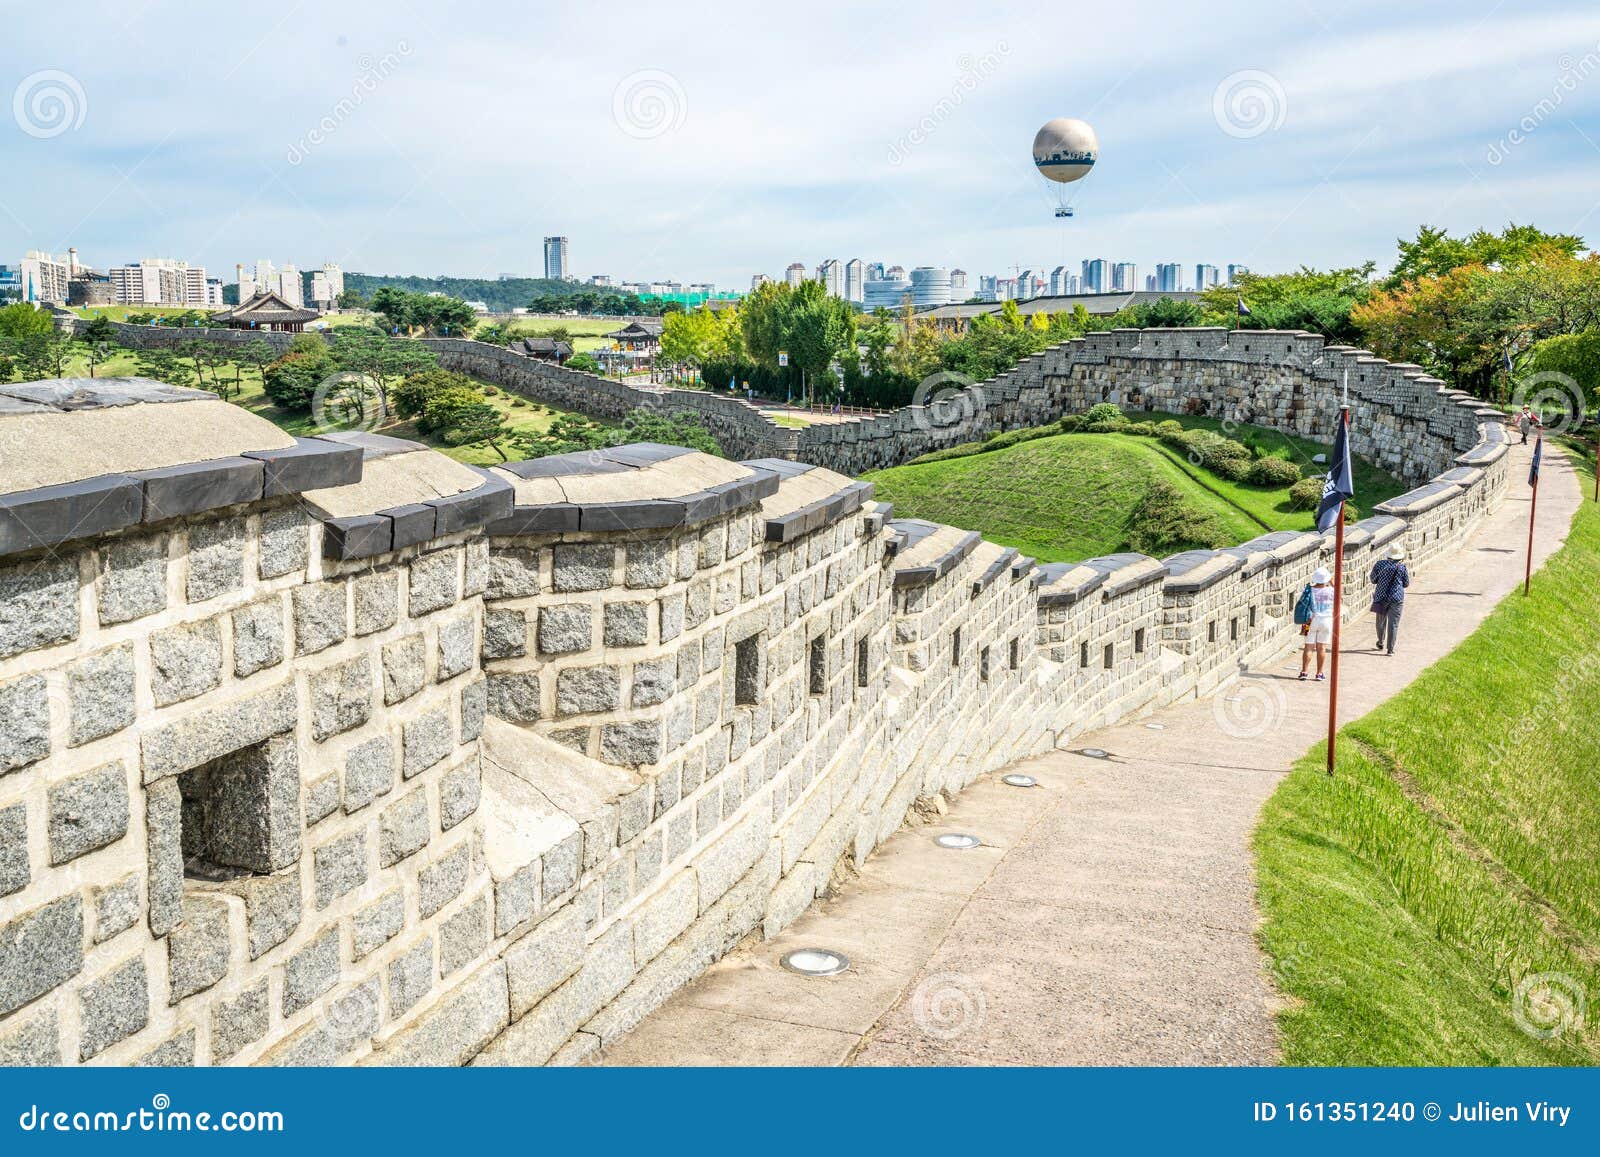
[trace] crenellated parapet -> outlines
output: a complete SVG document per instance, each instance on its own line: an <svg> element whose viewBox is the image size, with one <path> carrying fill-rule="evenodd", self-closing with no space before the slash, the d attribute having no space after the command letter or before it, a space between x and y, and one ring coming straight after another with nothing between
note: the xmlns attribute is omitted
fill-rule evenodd
<svg viewBox="0 0 1600 1157"><path fill-rule="evenodd" d="M210 395L132 379L0 385L0 1063L423 1064L574 1062L605 1046L752 931L772 936L826 891L841 861L861 864L923 800L1114 721L1213 690L1296 641L1289 610L1311 571L1331 561L1331 536L1279 531L1233 547L1156 559L1133 553L1045 566L965 529L900 518L850 474L764 447L739 462L648 443L475 469L408 441L358 433L296 438ZM1439 470L1346 531L1346 608L1362 611L1372 561L1397 542L1423 567L1461 543L1504 492L1507 444L1496 414L1415 374L1289 334L1128 330L1045 351L986 388L996 423L1085 405L1102 391L1163 406L1181 391L1285 424L1311 421L1349 381L1353 409L1384 418L1414 443L1398 460ZM826 435L840 453L877 452L849 422ZM926 433L911 410L877 420L907 438Z"/></svg>

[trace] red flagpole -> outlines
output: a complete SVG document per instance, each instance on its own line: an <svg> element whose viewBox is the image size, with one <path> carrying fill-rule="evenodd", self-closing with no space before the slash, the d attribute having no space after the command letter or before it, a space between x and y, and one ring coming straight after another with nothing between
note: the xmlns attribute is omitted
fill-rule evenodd
<svg viewBox="0 0 1600 1157"><path fill-rule="evenodd" d="M1337 724L1337 708L1342 608L1343 562L1345 508L1341 500L1337 513L1334 568L1333 572L1334 588L1331 667L1330 672L1326 771L1331 778L1334 774ZM1346 406L1341 414L1348 444L1349 410Z"/></svg>
<svg viewBox="0 0 1600 1157"><path fill-rule="evenodd" d="M1530 593L1531 583L1531 569L1538 484L1538 478L1536 474L1531 481L1530 515L1529 522L1524 594L1526 596ZM1536 454L1540 454L1542 447L1542 431L1536 443Z"/></svg>

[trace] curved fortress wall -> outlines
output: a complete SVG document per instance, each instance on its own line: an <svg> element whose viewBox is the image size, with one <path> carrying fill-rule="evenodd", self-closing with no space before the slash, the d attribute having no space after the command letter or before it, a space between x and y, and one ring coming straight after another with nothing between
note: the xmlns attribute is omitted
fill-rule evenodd
<svg viewBox="0 0 1600 1157"><path fill-rule="evenodd" d="M185 461L103 461L104 422L131 422L171 446L190 423L166 386L101 382L0 388L0 443L26 422L50 422L54 461L84 461L79 477L0 485L0 1062L13 1063L534 1063L575 1061L606 1045L745 937L774 934L825 890L840 860L863 861L917 802L1117 719L1216 688L1294 641L1289 604L1332 545L1317 534L1275 533L1225 550L1042 566L962 529L900 519L843 474L770 454L740 463L640 445L468 473L431 451L369 435L292 440L262 423ZM1301 424L1329 407L1348 359L1357 421L1415 443L1374 451L1397 468L1438 474L1347 532L1347 607L1359 614L1372 559L1397 540L1420 566L1460 544L1504 490L1505 431L1470 401L1414 374L1341 353L1325 372L1213 357L1085 356L1069 345L1023 365L1027 389L984 384L1007 423L1083 406L1108 389L1182 410L1191 378L1201 405L1251 406L1254 420ZM882 457L888 419L813 430L843 456ZM918 453L934 435L913 421Z"/></svg>

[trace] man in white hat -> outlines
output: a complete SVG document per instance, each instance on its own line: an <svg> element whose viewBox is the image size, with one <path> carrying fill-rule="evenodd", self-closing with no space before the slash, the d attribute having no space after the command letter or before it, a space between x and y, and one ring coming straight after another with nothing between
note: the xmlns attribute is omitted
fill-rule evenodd
<svg viewBox="0 0 1600 1157"><path fill-rule="evenodd" d="M1372 610L1376 617L1377 636L1376 649L1393 656L1404 603L1405 591L1409 584L1409 571L1405 564L1405 550L1397 542L1373 566L1370 577L1373 585Z"/></svg>
<svg viewBox="0 0 1600 1157"><path fill-rule="evenodd" d="M1311 658L1314 652L1316 659L1316 681L1325 680L1324 669L1328 647L1333 639L1334 589L1331 584L1329 570L1319 567L1313 572L1308 589L1310 598L1310 618L1304 629L1304 643L1299 680L1308 679Z"/></svg>

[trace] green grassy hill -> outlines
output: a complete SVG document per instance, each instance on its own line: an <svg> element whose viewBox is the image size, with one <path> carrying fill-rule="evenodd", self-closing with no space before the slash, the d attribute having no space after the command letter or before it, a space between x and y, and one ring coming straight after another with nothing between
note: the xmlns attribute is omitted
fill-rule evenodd
<svg viewBox="0 0 1600 1157"><path fill-rule="evenodd" d="M980 531L993 541L1018 548L1043 561L1077 560L1128 549L1163 555L1192 547L1236 544L1270 530L1313 528L1314 513L1290 509L1287 488L1262 488L1224 478L1190 461L1184 453L1153 438L1113 433L1068 433L1027 441L1003 449L896 467L866 475L876 486L876 498L894 503L896 515L925 518ZM1311 456L1326 449L1312 442L1253 427L1229 427L1227 435L1298 463L1312 473ZM1362 511L1403 491L1403 485L1383 471L1357 460L1357 505ZM1187 417L1177 419L1187 428L1218 429L1215 420ZM1177 417L1152 413L1151 422Z"/></svg>
<svg viewBox="0 0 1600 1157"><path fill-rule="evenodd" d="M1593 625L1600 617L1600 508L1586 501L1564 546L1535 577L1532 596L1509 596L1470 638L1389 703L1341 730L1339 776L1325 777L1321 745L1301 762L1266 805L1255 839L1263 945L1273 958L1278 984L1295 1002L1280 1018L1286 1063L1344 1065L1594 1064L1600 1057L1594 1002L1600 994L1600 795L1594 788L1600 742L1600 660L1594 653ZM1580 1032L1568 1013L1588 1003L1587 1026Z"/></svg>

